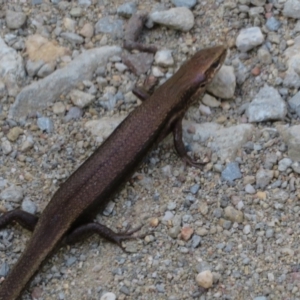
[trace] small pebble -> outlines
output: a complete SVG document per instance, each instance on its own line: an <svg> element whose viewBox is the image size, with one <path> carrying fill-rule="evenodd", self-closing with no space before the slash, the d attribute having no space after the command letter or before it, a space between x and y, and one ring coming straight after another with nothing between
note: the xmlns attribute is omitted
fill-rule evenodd
<svg viewBox="0 0 300 300"><path fill-rule="evenodd" d="M225 218L226 218L233 222L241 223L243 220L243 214L242 212L237 210L230 206L229 206L224 209L225 214Z"/></svg>
<svg viewBox="0 0 300 300"><path fill-rule="evenodd" d="M191 227L183 227L181 230L181 239L185 240L183 241L188 241L191 237L194 231Z"/></svg>
<svg viewBox="0 0 300 300"><path fill-rule="evenodd" d="M200 273L196 276L196 281L198 285L202 287L207 289L211 287L212 287L213 283L213 276L210 270L207 270Z"/></svg>
<svg viewBox="0 0 300 300"><path fill-rule="evenodd" d="M110 292L106 292L108 293L103 294L100 299L101 300L116 300L117 298L115 294Z"/></svg>

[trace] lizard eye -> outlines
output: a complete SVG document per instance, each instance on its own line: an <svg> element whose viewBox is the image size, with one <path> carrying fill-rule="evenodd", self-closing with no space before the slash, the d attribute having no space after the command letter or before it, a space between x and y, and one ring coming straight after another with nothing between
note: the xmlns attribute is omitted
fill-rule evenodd
<svg viewBox="0 0 300 300"><path fill-rule="evenodd" d="M217 69L220 65L220 60L219 60L215 62L210 66L214 69Z"/></svg>

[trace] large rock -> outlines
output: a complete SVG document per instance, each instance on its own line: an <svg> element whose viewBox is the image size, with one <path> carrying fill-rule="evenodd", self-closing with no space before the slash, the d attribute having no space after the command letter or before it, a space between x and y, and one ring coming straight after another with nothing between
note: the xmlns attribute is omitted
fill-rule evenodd
<svg viewBox="0 0 300 300"><path fill-rule="evenodd" d="M282 120L285 118L287 111L286 103L281 97L277 90L272 87L265 85L257 94L246 110L246 114L249 119L249 122L261 122L271 120Z"/></svg>
<svg viewBox="0 0 300 300"><path fill-rule="evenodd" d="M1 80L5 85L9 95L12 96L16 96L19 90L19 86L25 78L25 71L22 57L16 51L16 50L8 46L0 36L0 76Z"/></svg>
<svg viewBox="0 0 300 300"><path fill-rule="evenodd" d="M217 153L221 160L226 161L226 160L233 161L235 158L238 151L247 141L252 135L254 130L254 126L250 124L241 124L225 128L218 124L214 123L205 123L199 124L193 123L189 121L183 121L184 138L192 144L195 150L198 146L193 141L197 140L200 142L205 142L209 138L213 138L210 144L213 151ZM187 132L189 127L194 127L195 131L194 135L192 135Z"/></svg>
<svg viewBox="0 0 300 300"><path fill-rule="evenodd" d="M73 60L69 65L61 69L57 70L47 77L33 83L26 87L17 95L16 100L9 112L10 117L17 119L27 116L29 113L38 111L43 109L60 97L63 94L67 94L81 82L84 80L91 80L94 72L98 66L105 64L109 58L114 55L119 55L121 52L121 48L116 46L105 46L103 47L86 51Z"/></svg>

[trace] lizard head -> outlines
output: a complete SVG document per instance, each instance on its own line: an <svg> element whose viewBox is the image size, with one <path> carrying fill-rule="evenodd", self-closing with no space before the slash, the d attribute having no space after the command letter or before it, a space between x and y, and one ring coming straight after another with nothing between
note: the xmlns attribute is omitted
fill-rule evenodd
<svg viewBox="0 0 300 300"><path fill-rule="evenodd" d="M173 77L172 83L175 93L180 94L180 99L187 99L183 105L183 101L180 101L182 105L189 106L193 102L206 90L207 86L212 80L215 75L221 67L226 57L227 51L226 46L220 45L222 46L217 46L203 49L197 52L187 61L182 66Z"/></svg>

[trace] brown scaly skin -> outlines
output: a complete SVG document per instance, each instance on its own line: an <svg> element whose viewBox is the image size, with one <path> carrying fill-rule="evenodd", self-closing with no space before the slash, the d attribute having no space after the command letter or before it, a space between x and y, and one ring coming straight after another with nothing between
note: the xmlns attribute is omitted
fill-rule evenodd
<svg viewBox="0 0 300 300"><path fill-rule="evenodd" d="M10 273L0 287L0 300L14 300L20 297L27 284L44 261L61 242L70 242L84 236L88 233L97 233L119 244L129 236L116 234L104 226L93 222L96 213L104 207L121 183L127 180L154 144L161 140L172 131L174 136L175 147L180 157L190 165L199 166L186 153L182 139L181 121L187 108L205 91L207 85L212 79L223 63L226 55L226 49L223 45L199 51L188 61L168 80L162 85L126 118L107 139L61 186L54 195L39 219L27 213L17 210L2 215L0 219L0 229L14 220L34 232L24 252Z"/></svg>

